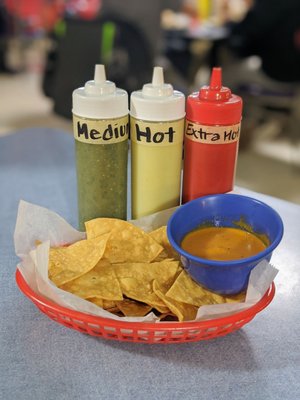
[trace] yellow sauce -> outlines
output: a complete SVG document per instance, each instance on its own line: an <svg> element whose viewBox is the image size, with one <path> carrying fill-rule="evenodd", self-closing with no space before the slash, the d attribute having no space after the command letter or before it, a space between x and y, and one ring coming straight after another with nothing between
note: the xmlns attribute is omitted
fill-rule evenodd
<svg viewBox="0 0 300 400"><path fill-rule="evenodd" d="M266 244L254 234L241 229L225 227L206 227L204 228L200 228L187 234L182 241L181 245L182 249L195 256L210 260L225 261L236 260L250 257L262 251L266 248Z"/></svg>
<svg viewBox="0 0 300 400"><path fill-rule="evenodd" d="M131 117L131 179L132 189L131 193L132 205L132 218L135 219L153 213L179 205L180 201L181 173L184 124L184 119L173 121L162 122L144 121ZM137 129L145 135L148 135L146 141L146 136L137 136ZM163 140L157 143L154 142L155 137ZM172 136L168 135L172 128Z"/></svg>

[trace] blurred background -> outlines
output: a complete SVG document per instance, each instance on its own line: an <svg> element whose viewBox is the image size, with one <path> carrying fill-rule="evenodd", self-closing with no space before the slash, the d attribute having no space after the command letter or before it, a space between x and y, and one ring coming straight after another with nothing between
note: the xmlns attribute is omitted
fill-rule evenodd
<svg viewBox="0 0 300 400"><path fill-rule="evenodd" d="M105 63L108 78L130 93L151 80L152 69L155 64L164 67L165 80L188 95L208 83L212 66L221 66L223 70L223 84L244 99L243 121L236 177L236 185L291 201L300 203L300 0L148 0L0 0L0 80L1 96L0 119L0 137L28 127L51 127L72 133L71 112L71 95L73 90L92 78L95 63Z"/></svg>

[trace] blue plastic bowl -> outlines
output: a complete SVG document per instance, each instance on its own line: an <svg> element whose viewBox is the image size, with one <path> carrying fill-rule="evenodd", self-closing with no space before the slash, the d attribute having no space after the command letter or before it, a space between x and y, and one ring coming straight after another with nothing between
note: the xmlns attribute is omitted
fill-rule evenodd
<svg viewBox="0 0 300 400"><path fill-rule="evenodd" d="M265 260L270 261L273 250L277 247L281 240L283 235L283 223L278 213L266 204L256 199L245 196L233 194L220 194L218 195L211 195L195 199L179 207L174 213L168 221L167 232L169 240L172 246L181 256L182 263L187 271L194 280L208 289L221 294L236 294L246 289L251 271L260 261ZM251 257L238 260L228 261L221 261L209 260L194 256L185 251L181 247L181 242L186 234L196 229L203 224L208 223L213 226L224 227L237 227L236 222L242 220L251 227L254 232L258 234L263 234L268 237L270 244L265 250Z"/></svg>

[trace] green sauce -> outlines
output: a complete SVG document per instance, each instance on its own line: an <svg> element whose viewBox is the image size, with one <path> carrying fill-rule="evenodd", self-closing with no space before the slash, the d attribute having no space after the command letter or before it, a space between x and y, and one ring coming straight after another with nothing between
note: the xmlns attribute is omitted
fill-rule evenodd
<svg viewBox="0 0 300 400"><path fill-rule="evenodd" d="M78 203L79 219L79 228L84 231L84 222L97 217L109 217L122 219L126 219L127 215L127 169L128 147L128 141L127 139L117 143L107 144L93 144L80 142L75 139L77 176Z"/></svg>
<svg viewBox="0 0 300 400"><path fill-rule="evenodd" d="M128 104L128 94L125 90L117 88L114 83L106 79L105 68L103 64L95 64L94 80L87 81L84 86L74 90L72 96L73 130L75 142L79 221L79 229L84 230L86 221L100 217L127 219L127 168L129 127Z"/></svg>

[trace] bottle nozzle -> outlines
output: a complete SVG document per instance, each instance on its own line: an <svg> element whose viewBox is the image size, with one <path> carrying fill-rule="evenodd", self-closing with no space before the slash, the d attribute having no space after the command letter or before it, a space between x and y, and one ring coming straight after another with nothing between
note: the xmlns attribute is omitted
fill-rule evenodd
<svg viewBox="0 0 300 400"><path fill-rule="evenodd" d="M214 67L212 71L210 82L210 89L213 90L220 90L222 87L222 69L219 67Z"/></svg>
<svg viewBox="0 0 300 400"><path fill-rule="evenodd" d="M95 84L100 84L106 81L106 75L105 68L103 64L96 64L95 67L94 78Z"/></svg>
<svg viewBox="0 0 300 400"><path fill-rule="evenodd" d="M214 67L212 71L210 82L210 86L204 86L200 89L199 94L199 98L204 99L202 100L217 101L227 101L231 96L231 92L229 88L222 86L222 69L219 67Z"/></svg>
<svg viewBox="0 0 300 400"><path fill-rule="evenodd" d="M163 97L172 96L173 94L173 86L164 82L164 72L162 67L157 66L153 68L152 82L144 85L142 91L143 95L147 97Z"/></svg>
<svg viewBox="0 0 300 400"><path fill-rule="evenodd" d="M159 86L164 84L164 75L163 68L161 67L156 66L153 70L152 83L153 86Z"/></svg>
<svg viewBox="0 0 300 400"><path fill-rule="evenodd" d="M102 95L107 95L115 93L116 89L116 87L114 83L107 80L106 81L106 77L105 68L103 64L97 64L95 65L94 76L94 80L86 82L85 86L85 90L88 95L93 95L93 96L97 95L101 96Z"/></svg>

